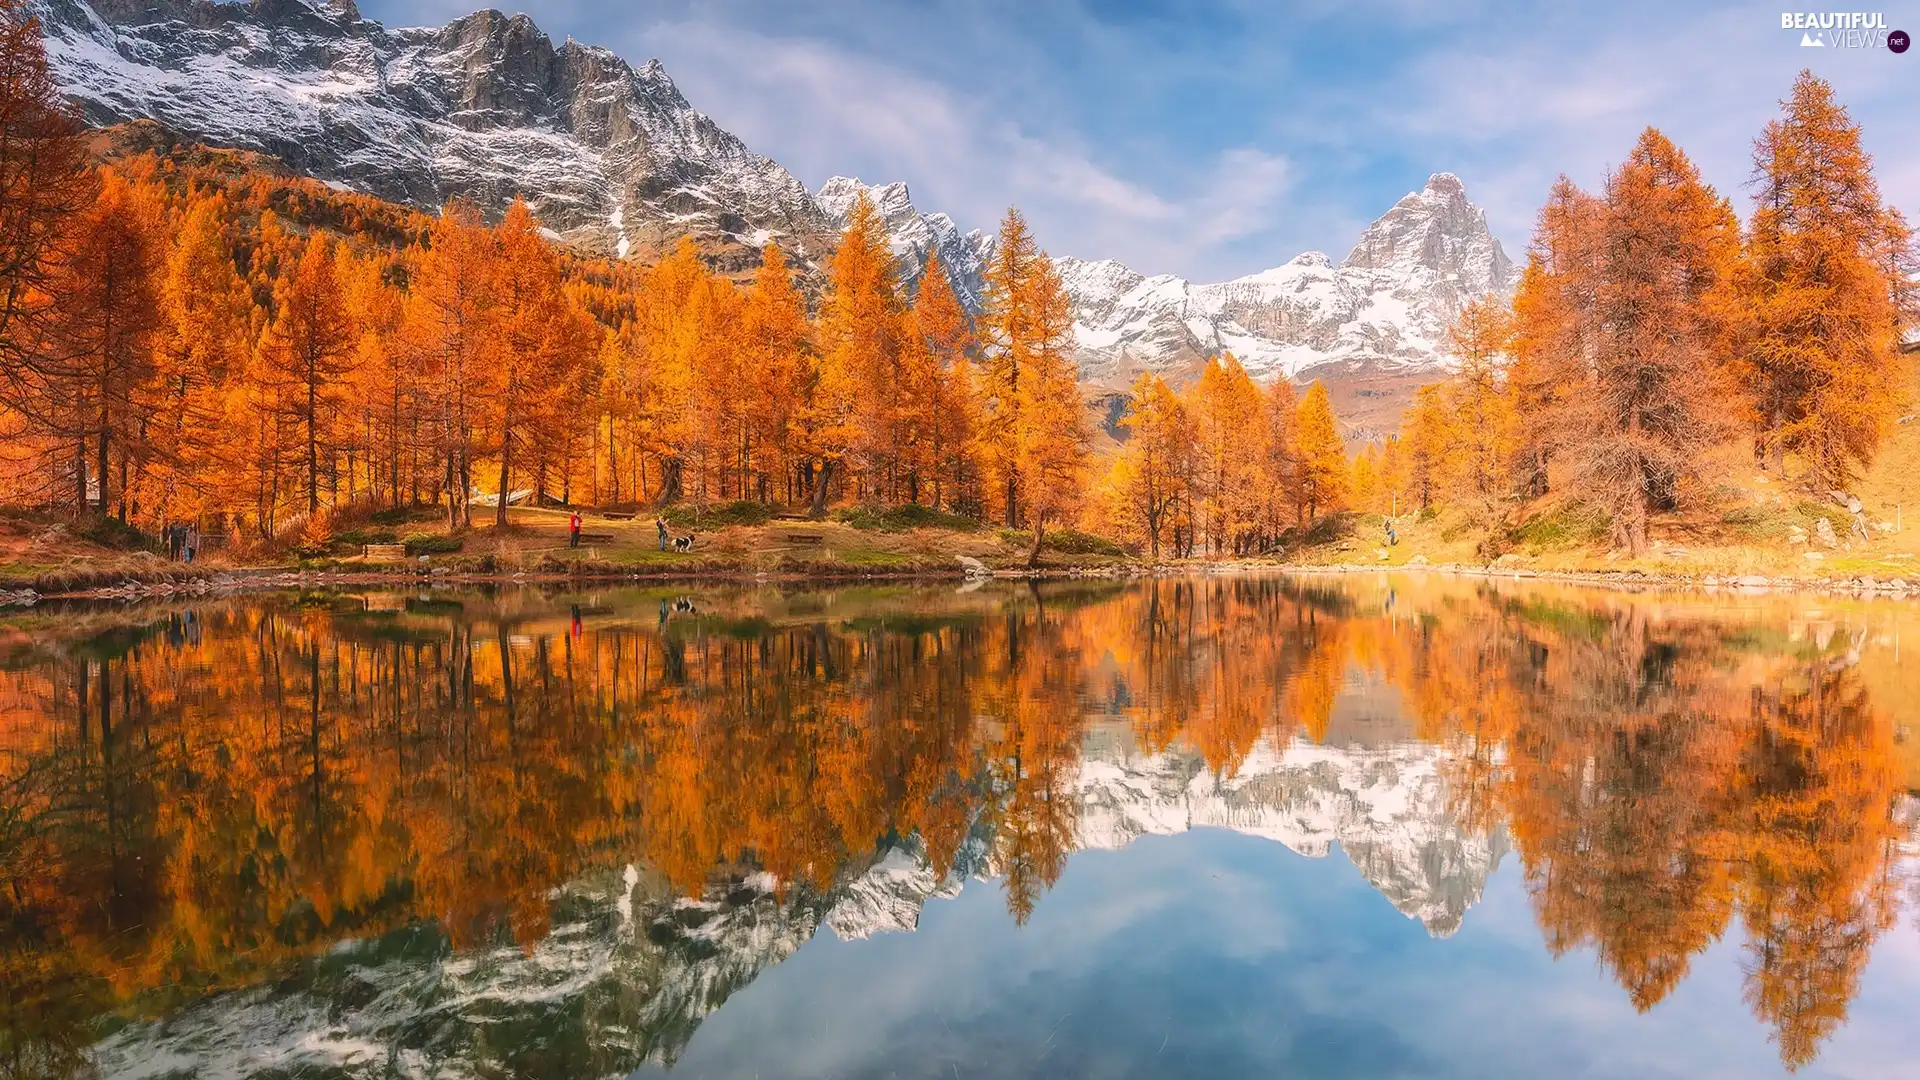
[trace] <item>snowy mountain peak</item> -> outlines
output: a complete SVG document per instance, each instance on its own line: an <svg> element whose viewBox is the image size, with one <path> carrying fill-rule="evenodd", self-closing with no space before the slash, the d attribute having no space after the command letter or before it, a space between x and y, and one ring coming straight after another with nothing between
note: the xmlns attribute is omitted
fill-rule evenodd
<svg viewBox="0 0 1920 1080"><path fill-rule="evenodd" d="M1420 370L1445 364L1441 346L1446 326L1467 301L1482 295L1510 295L1516 270L1487 227L1484 212L1468 201L1462 180L1451 173L1436 173L1369 226L1337 267L1324 252L1308 251L1277 267L1219 284L1191 285L1173 278L1142 288L1140 276L1120 265L1057 259L1075 304L1080 362L1084 376L1118 390L1145 368L1176 377L1196 370L1208 355L1230 350L1255 377L1308 375L1328 365Z"/></svg>
<svg viewBox="0 0 1920 1080"><path fill-rule="evenodd" d="M1451 173L1434 174L1421 191L1410 193L1367 228L1341 265L1356 268L1386 270L1408 278L1430 277L1434 280L1408 280L1415 292L1426 292L1430 286L1453 283L1441 305L1452 312L1471 297L1488 293L1506 294L1512 287L1516 269L1488 228L1484 212L1467 200L1464 184Z"/></svg>
<svg viewBox="0 0 1920 1080"><path fill-rule="evenodd" d="M913 204L907 184L899 181L871 186L854 177L833 176L813 196L818 207L837 230L845 228L859 195L865 194L883 222L893 254L899 262L901 279L908 291L915 291L929 255L937 252L959 300L969 310L978 312L984 306L984 277L990 249L978 231L962 234L949 216L943 213L923 214Z"/></svg>

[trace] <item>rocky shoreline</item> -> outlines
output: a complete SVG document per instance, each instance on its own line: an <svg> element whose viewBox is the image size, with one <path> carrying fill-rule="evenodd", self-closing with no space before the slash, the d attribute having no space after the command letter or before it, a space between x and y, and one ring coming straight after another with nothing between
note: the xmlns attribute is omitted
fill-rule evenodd
<svg viewBox="0 0 1920 1080"><path fill-rule="evenodd" d="M127 575L114 583L44 591L32 585L0 591L0 609L29 607L51 600L120 601L219 596L279 589L317 589L363 586L447 586L687 583L740 584L883 581L1088 580L1242 574L1336 575L1341 574L1429 574L1497 580L1549 582L1623 591L1694 591L1737 594L1801 593L1866 597L1920 598L1920 579L1872 577L1818 578L1777 575L1690 575L1628 570L1556 570L1459 564L1278 563L1246 560L1184 563L1147 563L1007 569L989 568L970 560L950 568L922 566L894 570L822 567L775 571L705 567L671 571L479 572L447 568L365 571L276 567L217 570L191 577Z"/></svg>

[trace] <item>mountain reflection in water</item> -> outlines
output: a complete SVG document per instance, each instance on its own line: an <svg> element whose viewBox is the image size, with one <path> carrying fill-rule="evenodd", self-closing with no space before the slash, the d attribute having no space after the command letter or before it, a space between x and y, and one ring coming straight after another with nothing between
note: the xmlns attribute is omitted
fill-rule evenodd
<svg viewBox="0 0 1920 1080"><path fill-rule="evenodd" d="M878 589L334 594L14 616L0 631L0 1065L10 1076L321 1075L608 1076L679 1061L704 1019L827 926L843 941L914 930L929 899L998 889L1009 933L1035 915L1075 852L1197 829L1229 830L1320 859L1335 846L1386 901L1438 939L1461 931L1503 859L1517 858L1540 943L1553 955L1588 952L1641 1012L1662 1004L1722 937L1739 947L1743 1001L1788 1069L1809 1065L1846 1021L1868 961L1909 900L1912 677L1902 673L1897 643L1916 613L1894 603L1624 595L1429 579L1269 577L1085 586Z"/></svg>

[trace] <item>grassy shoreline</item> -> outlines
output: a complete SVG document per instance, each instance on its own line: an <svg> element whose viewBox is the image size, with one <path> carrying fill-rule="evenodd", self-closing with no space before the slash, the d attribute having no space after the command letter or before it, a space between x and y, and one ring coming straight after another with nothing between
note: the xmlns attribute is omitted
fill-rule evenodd
<svg viewBox="0 0 1920 1080"><path fill-rule="evenodd" d="M1031 535L920 509L842 511L826 521L776 517L769 507L738 505L677 513L668 522L673 537L694 536L691 550L661 550L652 516L587 511L583 544L568 544L566 511L513 508L507 525L448 531L430 508L383 527L345 531L313 559L282 548L211 552L190 566L130 545L116 547L60 520L15 518L0 523L0 606L32 605L43 599L127 599L234 592L295 586L552 584L632 582L737 582L960 581L968 577L1051 578L1175 576L1257 572L1336 573L1401 572L1560 582L1605 588L1705 588L1920 596L1920 571L1903 535L1876 536L1870 543L1820 545L1796 541L1673 522L1653 549L1636 558L1606 549L1597 537L1535 526L1514 533L1503 554L1487 559L1479 536L1447 516L1407 515L1394 519L1399 542L1383 547L1386 517L1346 513L1294 538L1294 545L1274 557L1151 559L1071 530L1048 534L1038 566L1026 566Z"/></svg>

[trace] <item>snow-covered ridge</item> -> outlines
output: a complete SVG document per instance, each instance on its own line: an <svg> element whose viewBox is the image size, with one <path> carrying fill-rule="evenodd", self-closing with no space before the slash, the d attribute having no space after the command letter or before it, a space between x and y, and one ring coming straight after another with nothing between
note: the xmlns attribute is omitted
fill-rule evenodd
<svg viewBox="0 0 1920 1080"><path fill-rule="evenodd" d="M181 134L210 144L262 151L322 180L428 208L460 196L496 213L515 196L525 196L545 223L575 242L657 250L689 234L720 249L736 245L742 262L758 256L744 249L760 236L777 237L803 257L817 257L830 245L832 228L799 180L691 107L656 60L636 69L608 50L569 41L557 46L526 16L480 11L438 28L390 29L361 17L350 0L261 0L248 4L176 0L29 0L42 21L54 75L95 124L150 118Z"/></svg>

